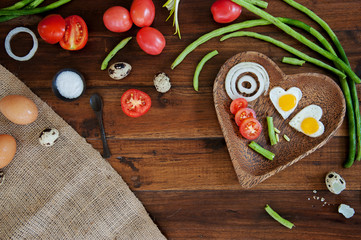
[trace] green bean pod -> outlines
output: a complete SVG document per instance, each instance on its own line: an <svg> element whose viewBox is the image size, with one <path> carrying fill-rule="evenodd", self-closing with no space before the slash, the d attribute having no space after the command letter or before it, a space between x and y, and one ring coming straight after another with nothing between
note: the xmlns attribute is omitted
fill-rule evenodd
<svg viewBox="0 0 361 240"><path fill-rule="evenodd" d="M264 19L269 21L283 31L294 38L325 57L337 63L342 69L351 79L357 83L361 83L361 79L351 70L349 66L336 56L309 40L305 37L291 28L287 25L279 20L268 13L243 0L231 0L234 2L245 8Z"/></svg>
<svg viewBox="0 0 361 240"><path fill-rule="evenodd" d="M195 71L193 79L193 86L195 91L198 91L199 83L199 75L203 67L207 61L218 54L218 52L219 51L215 50L211 52L210 52L204 56L198 64Z"/></svg>
<svg viewBox="0 0 361 240"><path fill-rule="evenodd" d="M101 70L105 70L107 67L110 60L115 56L117 52L123 48L132 38L133 37L127 37L117 44L115 48L114 46L114 49L109 52L109 53L103 61L101 65Z"/></svg>

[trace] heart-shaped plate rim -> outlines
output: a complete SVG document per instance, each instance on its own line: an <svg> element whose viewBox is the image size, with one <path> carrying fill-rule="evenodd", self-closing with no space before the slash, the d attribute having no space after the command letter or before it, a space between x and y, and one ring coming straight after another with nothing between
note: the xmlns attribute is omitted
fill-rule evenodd
<svg viewBox="0 0 361 240"><path fill-rule="evenodd" d="M223 64L214 82L213 91L214 102L217 115L237 177L241 186L245 188L253 187L266 179L300 160L321 147L334 135L343 122L346 110L344 97L338 85L329 77L325 75L316 73L305 73L289 75L284 74L277 64L265 55L258 52L242 52L232 57ZM235 123L233 114L230 113L229 107L232 100L228 96L225 90L224 84L225 78L228 72L232 67L241 62L255 62L263 66L269 74L270 80L270 88L266 94L249 103L249 107L255 110L258 119L262 125L263 129L261 135L255 141L265 148L275 153L276 157L273 161L269 161L248 147L250 141L242 138ZM312 103L320 106L323 110L323 115L320 120L325 126L325 130L324 134L317 138L311 138L295 130L288 125L289 121L301 110ZM302 90L303 95L298 105L293 113L285 120L281 116L276 110L269 99L269 90L276 86L280 86L286 90L292 87L298 87ZM267 116L273 116L275 127L281 130L280 141L277 145L271 146L269 140L266 119ZM283 139L283 133L291 138L290 143Z"/></svg>

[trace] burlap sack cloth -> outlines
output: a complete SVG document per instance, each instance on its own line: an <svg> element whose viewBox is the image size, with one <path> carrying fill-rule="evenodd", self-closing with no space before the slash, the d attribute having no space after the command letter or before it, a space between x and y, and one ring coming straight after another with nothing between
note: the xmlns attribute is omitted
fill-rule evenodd
<svg viewBox="0 0 361 240"><path fill-rule="evenodd" d="M4 169L5 177L4 183L0 187L0 239L143 239L165 239L157 227L150 218L143 206L119 175L101 155L45 103L39 98L16 77L0 65L0 98L10 94L20 94L28 97L35 102L39 110L39 117L34 123L24 126L13 124L0 113L0 134L10 134L17 140L17 152L12 162ZM51 147L44 147L39 144L38 138L41 131L49 127L53 127L59 130L60 136L55 145Z"/></svg>

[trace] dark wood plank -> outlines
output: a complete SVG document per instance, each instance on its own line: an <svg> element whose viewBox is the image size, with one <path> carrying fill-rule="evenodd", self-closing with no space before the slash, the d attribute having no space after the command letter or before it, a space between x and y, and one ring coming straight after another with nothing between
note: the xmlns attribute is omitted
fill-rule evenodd
<svg viewBox="0 0 361 240"><path fill-rule="evenodd" d="M355 207L356 212L360 211L359 191L350 191L340 197L324 191L319 191L315 194L311 191L207 191L198 192L180 191L172 192L136 192L137 195L151 213L151 216L169 239L273 239L359 239L359 232L358 227L361 222L361 218L358 213L352 219L347 219L337 212L337 208L340 203L346 203ZM270 217L263 209L267 203L282 216L296 225L292 230L282 226ZM326 200L321 201L322 197Z"/></svg>
<svg viewBox="0 0 361 240"><path fill-rule="evenodd" d="M239 184L234 170L223 138L209 139L211 138L183 140L179 139L137 140L121 140L109 139L110 148L113 155L108 161L119 173L133 190L139 191L148 190L193 190L242 190ZM342 168L342 163L346 156L345 152L347 137L335 137L322 148L295 164L266 180L252 189L259 190L327 190L323 179L329 171L335 171L341 174L347 183L347 190L361 190L360 175L361 166L357 163L350 170ZM102 148L101 140L88 140L93 146L101 152Z"/></svg>

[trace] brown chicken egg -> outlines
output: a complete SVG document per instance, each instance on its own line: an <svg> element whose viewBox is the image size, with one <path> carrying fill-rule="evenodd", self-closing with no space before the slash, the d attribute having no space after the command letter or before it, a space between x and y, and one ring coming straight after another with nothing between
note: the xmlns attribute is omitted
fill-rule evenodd
<svg viewBox="0 0 361 240"><path fill-rule="evenodd" d="M38 113L38 109L34 102L30 99L24 96L18 95L10 95L6 96L0 100L0 110L3 115L12 122L16 124L22 125L26 125L31 123L35 121L37 119Z"/></svg>
<svg viewBox="0 0 361 240"><path fill-rule="evenodd" d="M6 166L11 162L15 155L16 151L16 140L11 135L3 134L4 135L0 135L0 169L5 167Z"/></svg>

